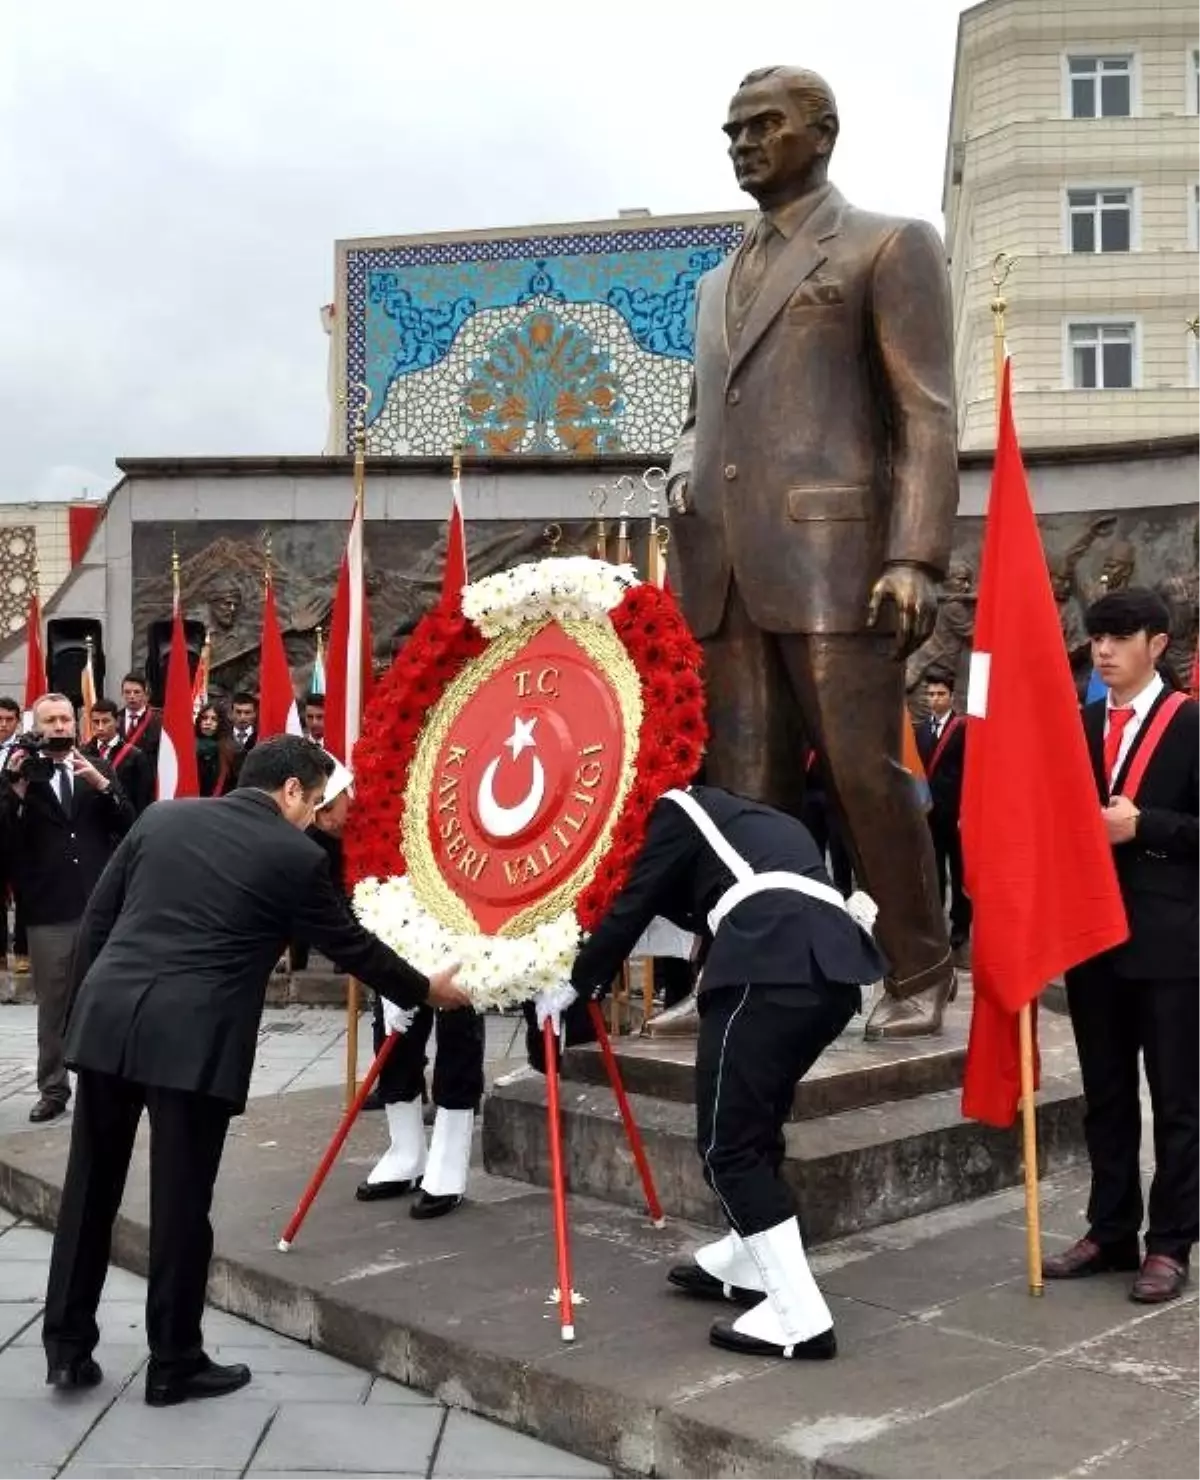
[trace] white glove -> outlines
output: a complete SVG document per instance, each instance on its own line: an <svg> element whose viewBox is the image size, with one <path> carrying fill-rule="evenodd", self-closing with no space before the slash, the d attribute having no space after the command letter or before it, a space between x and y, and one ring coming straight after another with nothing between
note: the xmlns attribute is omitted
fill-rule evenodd
<svg viewBox="0 0 1200 1480"><path fill-rule="evenodd" d="M538 1028L542 1029L547 1019L552 1023L555 1035L561 1032L561 1014L569 1008L578 998L578 992L568 983L563 983L558 986L543 991L534 998L535 1015Z"/></svg>
<svg viewBox="0 0 1200 1480"><path fill-rule="evenodd" d="M384 997L383 1002L383 1017L385 1029L389 1033L396 1032L403 1033L408 1031L411 1027L416 1015L416 1008L404 1008Z"/></svg>
<svg viewBox="0 0 1200 1480"><path fill-rule="evenodd" d="M872 935L878 912L878 906L871 896L862 891L854 891L847 900L847 912L851 917L868 935Z"/></svg>

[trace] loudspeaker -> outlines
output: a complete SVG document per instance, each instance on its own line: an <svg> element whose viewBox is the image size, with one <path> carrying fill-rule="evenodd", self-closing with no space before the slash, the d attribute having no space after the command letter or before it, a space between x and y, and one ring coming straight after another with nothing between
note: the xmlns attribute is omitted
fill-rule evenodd
<svg viewBox="0 0 1200 1480"><path fill-rule="evenodd" d="M87 618L52 618L47 622L46 641L46 671L50 690L66 695L77 708L83 704L82 675L87 662L89 636L92 642L93 671L97 697L104 695L105 665L102 624L99 620Z"/></svg>
<svg viewBox="0 0 1200 1480"><path fill-rule="evenodd" d="M170 619L152 622L147 629L147 649L146 672L151 704L160 708L164 701L171 646L173 623ZM204 642L205 628L202 622L185 619L183 624L188 653L189 681L193 680L200 660Z"/></svg>

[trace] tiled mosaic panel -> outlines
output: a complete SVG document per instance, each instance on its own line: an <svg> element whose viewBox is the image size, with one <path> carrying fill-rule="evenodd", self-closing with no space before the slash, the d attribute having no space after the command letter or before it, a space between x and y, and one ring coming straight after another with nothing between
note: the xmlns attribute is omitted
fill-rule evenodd
<svg viewBox="0 0 1200 1480"><path fill-rule="evenodd" d="M672 447L684 412L693 346L695 283L737 246L743 227L735 222L689 227L632 229L589 234L450 242L348 252L347 382L370 385L369 449L380 454L443 455L460 443L482 454L534 453L662 455Z"/></svg>
<svg viewBox="0 0 1200 1480"><path fill-rule="evenodd" d="M0 525L0 635L8 636L26 624L30 598L36 578L36 528L31 525Z"/></svg>

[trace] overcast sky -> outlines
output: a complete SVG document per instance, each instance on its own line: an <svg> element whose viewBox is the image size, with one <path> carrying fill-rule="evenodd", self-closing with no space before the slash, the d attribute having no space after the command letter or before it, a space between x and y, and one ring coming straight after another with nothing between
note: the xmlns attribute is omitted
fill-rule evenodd
<svg viewBox="0 0 1200 1480"><path fill-rule="evenodd" d="M807 0L692 1L606 0L597 6L510 0L238 0L56 0L0 0L0 500L101 495L114 481L116 456L321 452L326 428L327 344L318 309L333 298L333 242L338 238L603 218L631 206L663 213L733 209L748 203L733 184L719 127L736 81L752 67L777 63L811 66L833 84L843 124L831 174L860 205L940 220L940 193L959 0Z"/></svg>

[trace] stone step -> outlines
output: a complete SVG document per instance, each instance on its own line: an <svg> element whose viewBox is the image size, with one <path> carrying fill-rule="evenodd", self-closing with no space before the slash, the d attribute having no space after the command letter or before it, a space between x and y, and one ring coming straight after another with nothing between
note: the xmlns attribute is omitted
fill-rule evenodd
<svg viewBox="0 0 1200 1480"><path fill-rule="evenodd" d="M786 1153L783 1172L801 1205L808 1239L818 1243L1013 1186L1022 1176L1020 1135L962 1119L958 1085L878 1100L870 1091L906 1072L919 1084L944 1073L961 1048L933 1046L896 1045L847 1047L845 1072L839 1070L836 1045L809 1082L814 1098L785 1129ZM562 1090L566 1167L570 1189L627 1206L643 1206L643 1193L610 1088L587 1081L596 1073L594 1055L575 1049ZM657 1058L657 1070L670 1094L629 1094L664 1208L669 1215L715 1226L722 1224L713 1195L704 1183L695 1144L695 1109L683 1094L683 1049ZM544 1080L526 1068L498 1079L484 1106L482 1143L485 1168L496 1175L545 1186L549 1164ZM1041 1174L1076 1164L1083 1157L1082 1096L1068 1022L1052 1015L1042 1015L1040 1033L1043 1072L1038 1107ZM652 1075L652 1060L627 1040L616 1045L631 1086L639 1074ZM812 1109L812 1104L857 1096L861 1102L833 1113ZM876 1070L862 1067L870 1053L880 1056Z"/></svg>

